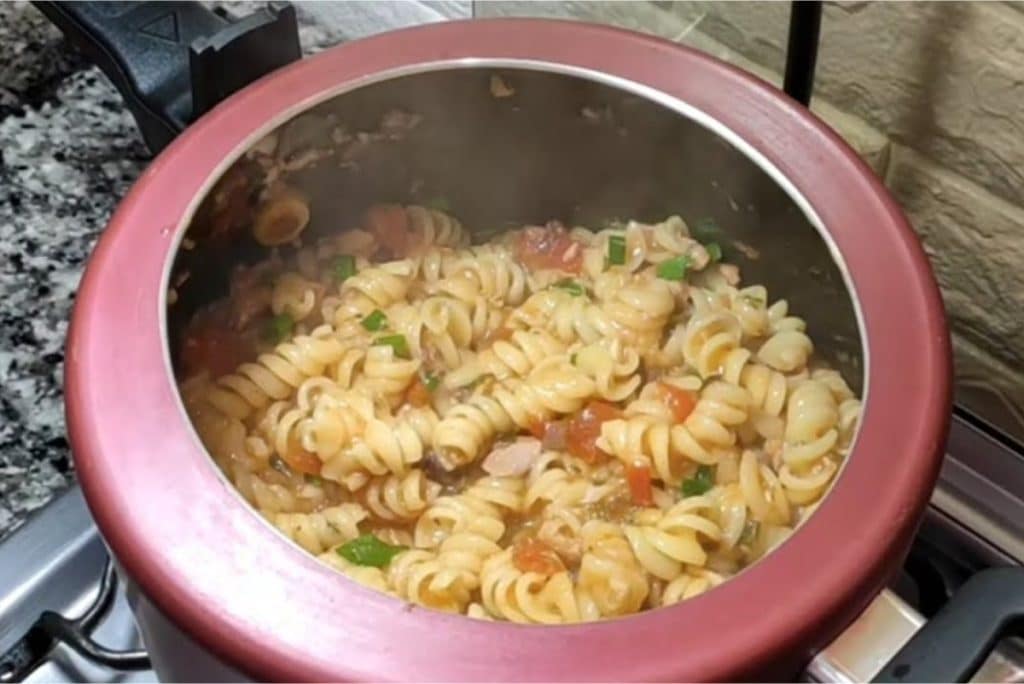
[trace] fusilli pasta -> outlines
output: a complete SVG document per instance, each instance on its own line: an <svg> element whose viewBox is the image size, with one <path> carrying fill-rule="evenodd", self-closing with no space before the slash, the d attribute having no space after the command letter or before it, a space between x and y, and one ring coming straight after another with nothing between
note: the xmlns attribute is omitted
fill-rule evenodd
<svg viewBox="0 0 1024 684"><path fill-rule="evenodd" d="M784 541L820 503L853 445L862 406L842 375L818 363L803 320L790 314L786 299L770 303L765 286L740 284L737 267L719 262L722 249L697 241L678 215L653 224L631 221L595 231L553 223L511 231L487 244L469 245L470 232L452 215L427 207L388 205L369 209L360 228L304 245L279 246L265 262L239 271L228 298L197 314L190 353L219 348L200 337L211 327L241 351L228 367L215 358L190 364L180 387L184 404L203 443L245 500L295 544L356 583L423 606L482 619L548 625L611 618L688 600L712 589Z"/></svg>

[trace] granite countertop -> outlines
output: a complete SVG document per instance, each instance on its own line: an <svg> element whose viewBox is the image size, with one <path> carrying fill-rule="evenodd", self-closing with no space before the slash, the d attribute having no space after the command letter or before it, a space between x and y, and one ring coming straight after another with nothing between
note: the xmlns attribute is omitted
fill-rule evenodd
<svg viewBox="0 0 1024 684"><path fill-rule="evenodd" d="M0 539L10 533L30 514L74 481L63 415L62 382L65 337L78 283L91 250L114 208L151 159L116 90L100 72L70 50L53 27L27 2L0 3L0 302ZM469 1L452 0L428 3L350 2L297 3L303 49L308 53L339 42L399 26L471 16L472 7ZM229 11L245 14L254 3L231 3Z"/></svg>

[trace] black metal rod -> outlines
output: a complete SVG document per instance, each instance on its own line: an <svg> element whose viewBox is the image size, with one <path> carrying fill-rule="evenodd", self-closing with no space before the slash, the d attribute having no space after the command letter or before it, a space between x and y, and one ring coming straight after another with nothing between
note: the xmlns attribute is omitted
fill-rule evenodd
<svg viewBox="0 0 1024 684"><path fill-rule="evenodd" d="M112 561L109 557L105 564L98 593L94 601L81 617L71 620L51 611L44 611L37 623L38 627L55 639L62 642L87 658L107 667L124 671L134 671L150 669L151 665L147 653L143 650L116 651L94 642L90 634L107 613L115 599L117 579Z"/></svg>
<svg viewBox="0 0 1024 684"><path fill-rule="evenodd" d="M822 8L822 2L815 0L795 0L791 5L790 21L783 90L791 97L804 105L809 105L812 93L819 42Z"/></svg>

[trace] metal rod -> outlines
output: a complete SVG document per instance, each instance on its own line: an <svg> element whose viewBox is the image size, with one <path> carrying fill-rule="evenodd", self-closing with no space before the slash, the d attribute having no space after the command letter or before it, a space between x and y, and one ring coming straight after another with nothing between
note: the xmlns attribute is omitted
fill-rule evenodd
<svg viewBox="0 0 1024 684"><path fill-rule="evenodd" d="M819 41L822 10L822 2L815 0L795 0L791 5L790 20L784 82L783 89L790 97L804 105L809 105L812 93Z"/></svg>
<svg viewBox="0 0 1024 684"><path fill-rule="evenodd" d="M44 611L37 623L42 630L89 659L110 668L126 671L150 670L151 666L148 654L143 650L133 650L121 651L110 649L95 642L90 635L92 631L107 613L114 601L117 583L117 577L111 560L109 556L105 564L98 593L94 601L82 616L74 620L70 620L53 611Z"/></svg>

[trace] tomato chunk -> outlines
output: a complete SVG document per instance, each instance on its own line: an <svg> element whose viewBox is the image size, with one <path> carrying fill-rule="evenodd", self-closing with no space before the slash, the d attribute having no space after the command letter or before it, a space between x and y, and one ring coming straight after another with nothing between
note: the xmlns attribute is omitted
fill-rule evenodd
<svg viewBox="0 0 1024 684"><path fill-rule="evenodd" d="M589 463L597 463L608 456L597 447L597 440L600 435L602 422L619 418L622 414L620 410L611 403L600 401L592 401L579 413L569 421L565 437L569 453Z"/></svg>
<svg viewBox="0 0 1024 684"><path fill-rule="evenodd" d="M668 383L660 382L659 389L664 402L672 413L675 419L680 422L684 421L693 411L697 402L697 396L695 392L684 390Z"/></svg>
<svg viewBox="0 0 1024 684"><path fill-rule="evenodd" d="M653 500L652 479L649 466L642 463L635 463L625 466L626 477L632 501L636 504L642 506L649 506L653 505Z"/></svg>
<svg viewBox="0 0 1024 684"><path fill-rule="evenodd" d="M531 537L526 537L516 542L513 548L512 559L516 568L523 572L531 572L549 576L556 574L565 570L565 566L553 548L541 540Z"/></svg>
<svg viewBox="0 0 1024 684"><path fill-rule="evenodd" d="M582 244L571 238L565 228L560 223L552 221L543 227L533 226L524 229L519 237L518 250L518 257L523 264L532 269L555 269L578 274L582 268L583 256Z"/></svg>
<svg viewBox="0 0 1024 684"><path fill-rule="evenodd" d="M431 393L418 374L406 391L406 402L417 407L429 406L431 402Z"/></svg>
<svg viewBox="0 0 1024 684"><path fill-rule="evenodd" d="M254 353L240 334L226 325L218 325L214 323L208 323L191 329L186 335L182 345L181 361L186 375L191 375L206 370L215 378L234 371L241 363L253 357Z"/></svg>
<svg viewBox="0 0 1024 684"><path fill-rule="evenodd" d="M322 463L316 455L300 448L292 448L282 458L292 469L303 474L314 475L320 475Z"/></svg>
<svg viewBox="0 0 1024 684"><path fill-rule="evenodd" d="M392 257L397 258L405 256L409 245L410 235L408 217L403 207L391 204L382 204L369 207L364 216L365 228L375 236L379 245L387 251Z"/></svg>

